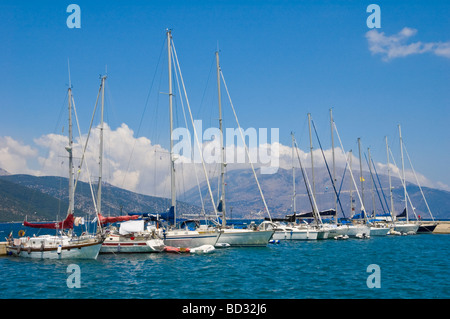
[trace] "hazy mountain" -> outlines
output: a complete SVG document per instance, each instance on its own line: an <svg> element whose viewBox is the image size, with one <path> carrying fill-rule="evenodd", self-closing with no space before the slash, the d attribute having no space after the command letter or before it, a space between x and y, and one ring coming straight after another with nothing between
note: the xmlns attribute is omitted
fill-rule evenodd
<svg viewBox="0 0 450 319"><path fill-rule="evenodd" d="M264 217L268 216L264 213L264 206L252 170L233 170L228 172L226 176L226 192L227 214L236 217L240 216L253 217L259 212ZM276 174L270 175L257 174L265 199L272 217L282 217L293 212L292 204L293 190L293 183L292 170L280 169ZM372 193L372 180L369 172L363 172L364 184L364 192L361 192L361 186L359 175L353 172L361 198L365 202L366 211L371 212L375 201L376 213L388 212L387 208L390 204L388 176L374 176L376 187ZM345 217L349 217L351 213L350 208L350 190L351 188L356 213L362 208L354 184L347 170L342 184L343 169L338 169L336 173L337 178L336 185L337 193L340 189L340 203L337 204L339 215L343 216L340 207L342 206ZM335 207L334 192L328 171L324 168L315 168L314 172L315 190L319 210L324 210ZM427 202L435 219L443 219L450 218L450 192L422 187ZM311 212L311 206L302 174L300 169L296 169L296 212ZM407 191L416 210L416 214L424 218L431 218L418 186L407 183ZM404 206L404 193L401 181L397 178L392 178L394 209L396 214L402 213ZM196 187L185 193L183 197L186 202L198 202L199 195L198 188ZM207 211L212 209L206 183L202 183L201 189ZM211 180L212 193L217 197L217 178ZM311 184L313 179L310 168L306 173ZM410 216L414 216L412 212Z"/></svg>
<svg viewBox="0 0 450 319"><path fill-rule="evenodd" d="M7 175L0 177L0 221L23 221L26 215L29 220L54 220L66 217L68 206L68 178L50 176L42 177L37 177L29 175ZM104 216L116 216L133 212L163 213L170 207L170 199L143 195L118 188L108 184L102 184L102 211ZM89 216L93 217L95 212L89 183L79 182L75 194L75 209L78 216ZM178 202L178 213L195 214L200 213L200 207L182 202ZM93 189L97 189L96 184Z"/></svg>
<svg viewBox="0 0 450 319"><path fill-rule="evenodd" d="M54 220L65 217L68 205L68 182L67 178L49 176L45 177L38 177L27 175L1 175L0 180L0 222L11 221L23 221L26 215L29 221L42 220ZM252 170L230 170L226 176L227 213L229 218L248 218L267 217ZM102 206L104 215L115 216L132 212L143 212L162 213L170 207L170 199L139 194L105 184L102 188ZM282 217L293 212L292 207L292 170L279 169L275 175L257 175L272 217ZM364 172L364 192L359 191L368 212L372 211L374 200L377 213L382 213L390 203L388 188L388 176L381 175L375 180L377 187L372 194L372 182L369 172ZM317 203L320 210L334 208L334 192L327 169L316 168L314 178ZM450 219L450 192L423 187L425 197L435 219ZM336 187L340 194L339 215L343 216L340 208L341 204L346 217L350 217L350 189L352 189L355 211L358 212L361 207L359 199L348 171L344 176L344 181L341 185L343 169L337 171ZM75 209L78 216L94 216L93 201L89 184L82 182L78 182L75 198ZM178 213L195 214L200 213L198 186L179 196ZM311 208L301 171L296 169L296 212L310 212ZM409 183L406 188L416 210L416 214L430 219L426 205L418 187ZM394 210L398 214L403 210L404 204L403 188L398 178L393 178ZM212 213L213 211L205 182L201 188L206 211ZM217 178L211 178L212 193L217 196ZM354 174L357 186L360 191L359 174ZM311 170L307 170L308 178L312 184ZM94 184L93 189L98 189ZM379 188L379 182L383 188Z"/></svg>

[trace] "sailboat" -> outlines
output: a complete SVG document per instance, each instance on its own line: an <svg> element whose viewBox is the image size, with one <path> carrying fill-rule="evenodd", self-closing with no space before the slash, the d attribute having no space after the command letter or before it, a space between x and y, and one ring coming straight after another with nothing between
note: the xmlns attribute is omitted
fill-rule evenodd
<svg viewBox="0 0 450 319"><path fill-rule="evenodd" d="M144 221L134 221L140 216L120 216L108 217L102 216L102 188L103 154L103 137L104 123L103 119L104 111L104 102L105 84L107 76L101 76L101 82L98 95L101 91L101 107L100 130L99 172L96 207L98 212L97 221L101 227L105 239L101 246L100 253L128 253L151 252L161 252L164 248L164 244L161 238L159 238L156 231L151 229L144 229ZM111 224L119 223L119 229ZM98 105L96 103L95 110Z"/></svg>
<svg viewBox="0 0 450 319"><path fill-rule="evenodd" d="M405 206L404 211L406 220L398 220L397 216L395 215L393 201L393 196L391 184L391 178L389 172L389 179L391 199L391 221L393 225L393 231L402 234L416 234L419 227L419 225L414 223L409 222L408 207L408 196L406 188L406 182L404 168L403 147L403 143L400 124L398 126L401 152L402 168L402 176L399 176L404 190L404 198ZM391 151L387 144L387 139L386 137L387 152L390 153L395 165L396 165L394 158ZM389 167L389 154L388 155L388 169Z"/></svg>
<svg viewBox="0 0 450 319"><path fill-rule="evenodd" d="M336 179L335 174L335 167L334 144L333 123L332 109L330 109L331 138L332 144L333 166L333 174L331 174L320 140L314 123L311 119L311 115L309 113L308 116L310 138L311 160L313 176L313 184L314 186L314 172L313 157L312 153L313 147L311 135L311 122L313 125L314 129L317 140L321 149L322 156L331 180L334 192L334 198L335 208L327 210L324 213L334 212L334 222L329 223L325 223L324 226L328 229L329 233L328 238L336 238L334 239L348 238L347 234L349 230L348 225L338 224L337 207L337 203L339 202L342 212L343 210L336 188L335 183ZM315 189L313 186L313 196L315 197ZM319 212L321 216L322 212Z"/></svg>
<svg viewBox="0 0 450 319"><path fill-rule="evenodd" d="M69 155L69 204L67 216L64 221L52 223L31 223L25 220L23 224L26 227L42 229L54 229L57 233L54 235L44 235L28 237L24 237L24 231L19 231L20 238L9 238L7 248L9 254L16 256L28 258L49 259L96 259L99 253L103 240L102 235L98 232L94 235L86 234L76 235L73 230L74 226L78 221L74 216L74 195L75 191L73 167L73 158L72 117L72 105L73 99L71 86L69 83L68 96L69 126L69 145L65 148Z"/></svg>
<svg viewBox="0 0 450 319"><path fill-rule="evenodd" d="M418 179L410 158L404 142L402 138L402 145L405 151L412 170L414 174L417 186L418 186L422 196L424 202L427 208L429 214L431 218L431 221L423 221L420 216L421 215L418 216L414 213L415 214L417 219L416 224L418 224L419 228L417 229L417 233L432 233L437 226L438 223L434 220L434 217L431 211L426 198L419 181ZM411 200L408 195L408 197L409 201L413 210L414 211L415 210L413 204L412 206Z"/></svg>
<svg viewBox="0 0 450 319"><path fill-rule="evenodd" d="M275 228L275 232L272 237L272 239L277 240L316 240L318 235L319 231L308 224L296 224L296 182L294 160L295 146L294 137L292 134L292 166L293 184L293 188L292 205L294 214L291 216L286 216L286 219L281 222L279 221L273 221Z"/></svg>
<svg viewBox="0 0 450 319"><path fill-rule="evenodd" d="M217 229L204 224L194 230L176 228L177 205L176 200L175 177L175 160L173 152L173 141L172 137L173 129L173 119L172 100L173 96L172 89L172 50L175 54L174 57L177 61L176 52L173 47L173 42L171 30L166 31L167 38L168 60L169 92L169 106L170 128L170 161L171 183L171 206L169 211L174 217L172 226L164 230L163 235L163 239L166 246L184 249L189 248L193 248L203 246L214 246L217 242L222 233ZM194 133L197 139L196 129L194 125ZM213 202L212 194L211 194L211 199ZM176 66L179 68L178 62ZM203 159L202 164L204 165Z"/></svg>
<svg viewBox="0 0 450 319"><path fill-rule="evenodd" d="M329 228L322 221L318 208L315 197L308 178L306 173L303 167L298 151L298 147L293 132L291 132L293 143L294 148L296 152L303 178L312 210L311 214L314 219L314 223L307 225L314 228L317 232L317 239L327 239L329 235ZM297 226L301 228L306 226Z"/></svg>
<svg viewBox="0 0 450 319"><path fill-rule="evenodd" d="M366 215L366 221L370 230L370 236L384 236L388 234L391 228L384 223L376 222L374 218L371 222L368 219ZM371 158L370 153L370 148L368 148L369 159L368 163L372 184L372 191L373 213L373 218L376 214L375 209L374 188L373 190L375 184L373 179L372 168L370 161ZM360 138L358 138L359 155L360 165L360 174L361 186L362 200L365 207L364 198L364 180L362 172L362 162L360 146Z"/></svg>
<svg viewBox="0 0 450 319"><path fill-rule="evenodd" d="M144 253L163 252L166 247L162 238L162 230L151 224L147 225L144 219L138 219L139 216L136 215L132 216L105 217L100 216L100 223L103 225L119 222L118 228L114 226L109 226L105 231L105 240L100 251L101 254L106 253Z"/></svg>
<svg viewBox="0 0 450 319"><path fill-rule="evenodd" d="M217 212L222 213L222 222L220 226L220 229L222 233L217 242L218 246L224 245L244 247L251 246L266 246L274 233L274 231L271 223L264 221L260 226L253 223L248 227L244 229L231 227L227 226L226 211L225 182L225 151L223 137L222 115L221 92L221 75L223 77L219 62L219 53L215 51L216 59L217 80L218 90L219 123L220 135L221 163L220 179L221 181L221 193ZM266 212L269 212L260 186L254 170L253 165L250 161L255 178L263 201L265 206ZM243 142L247 151L244 138ZM228 94L228 90L225 83L225 87ZM234 111L238 125L236 113Z"/></svg>
<svg viewBox="0 0 450 319"><path fill-rule="evenodd" d="M347 164L349 168L349 172L351 177L350 186L350 204L352 215L354 211L352 191L353 187L354 186L361 205L361 215L362 219L355 219L356 214L352 216L352 224L348 225L348 231L347 236L351 237L362 238L370 238L370 229L367 223L367 215L365 209L364 204L359 193L354 177L352 170L351 159L352 161L351 150L348 159L345 155L344 148L337 129L335 122L332 123L332 124L339 140L342 152L343 152L346 159Z"/></svg>

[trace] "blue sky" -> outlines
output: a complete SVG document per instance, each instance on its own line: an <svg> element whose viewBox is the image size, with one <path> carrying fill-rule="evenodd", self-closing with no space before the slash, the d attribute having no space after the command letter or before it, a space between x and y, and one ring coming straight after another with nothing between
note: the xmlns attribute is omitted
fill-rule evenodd
<svg viewBox="0 0 450 319"><path fill-rule="evenodd" d="M401 124L404 139L416 170L434 183L450 184L448 161L450 157L450 19L450 3L445 1L150 1L13 1L3 0L0 4L0 167L8 164L1 157L6 151L5 137L10 137L23 148L36 149L35 139L50 133L61 133L61 109L65 107L68 81L67 62L70 58L71 79L82 130L87 130L99 84L99 75L107 72L108 124L114 129L125 123L139 137L144 136L167 147L167 97L159 92L167 92L167 59L164 45L166 28L173 29L173 36L194 114L203 120L204 126L217 126L214 53L219 46L221 66L242 126L260 128L280 128L280 143L290 145L290 131L296 132L301 149L309 148L306 119L308 111L312 114L325 147L330 148L329 109L333 106L333 114L346 150L357 150L356 138L361 137L364 151L369 146L375 160L382 163L386 160L384 136L388 136L393 148L398 147L397 124ZM366 7L372 3L379 4L381 11L381 29L373 29L373 42L369 42ZM81 29L68 29L66 7L73 2L81 7ZM224 113L225 126L235 127L230 114Z"/></svg>

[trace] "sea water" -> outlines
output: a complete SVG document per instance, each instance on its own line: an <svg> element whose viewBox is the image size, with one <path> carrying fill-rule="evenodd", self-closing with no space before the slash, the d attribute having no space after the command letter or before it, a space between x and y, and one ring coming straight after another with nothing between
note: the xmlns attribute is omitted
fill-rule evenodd
<svg viewBox="0 0 450 319"><path fill-rule="evenodd" d="M367 239L300 241L284 241L258 248L222 248L205 255L158 253L142 254L117 254L99 255L96 260L39 260L6 256L0 257L0 299L190 299L348 299L443 299L450 298L450 257L449 234L418 234L417 235L372 237ZM21 224L0 224L1 241L12 230L16 233ZM79 287L69 284L74 264L79 271ZM378 283L377 288L370 284L374 280Z"/></svg>

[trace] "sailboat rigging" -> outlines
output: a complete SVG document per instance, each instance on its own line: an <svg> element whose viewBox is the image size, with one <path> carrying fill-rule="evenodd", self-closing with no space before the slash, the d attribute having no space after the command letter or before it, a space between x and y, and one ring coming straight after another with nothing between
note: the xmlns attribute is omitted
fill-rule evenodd
<svg viewBox="0 0 450 319"><path fill-rule="evenodd" d="M103 240L99 227L96 234L82 234L78 237L73 231L75 218L74 217L74 197L75 191L73 167L73 149L72 116L73 109L72 105L73 101L72 88L70 81L70 69L69 71L68 106L69 132L68 133L68 144L65 148L68 153L69 159L69 186L69 205L67 215L64 221L53 223L31 223L27 221L23 223L25 227L52 229L57 231L57 235L45 235L29 237L9 238L7 249L10 254L21 257L45 259L96 259L100 250Z"/></svg>
<svg viewBox="0 0 450 319"><path fill-rule="evenodd" d="M260 185L252 162L249 155L247 146L239 123L238 118L229 93L219 62L219 52L215 51L216 61L217 82L218 90L219 121L220 137L220 145L221 157L220 163L221 171L220 169L221 192L219 202L218 211L222 213L222 222L220 228L222 233L218 241L218 245L242 246L266 246L274 234L274 230L271 222L263 222L258 226L253 224L249 227L245 229L240 229L227 226L226 209L225 184L225 169L226 165L225 160L225 151L223 139L222 107L221 98L221 79L222 79L239 131L243 142L246 154L249 159L252 170L254 176L265 208L270 220L272 219Z"/></svg>

